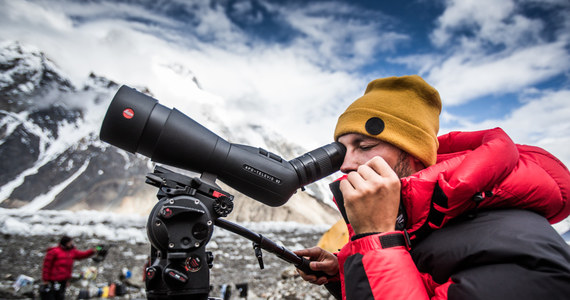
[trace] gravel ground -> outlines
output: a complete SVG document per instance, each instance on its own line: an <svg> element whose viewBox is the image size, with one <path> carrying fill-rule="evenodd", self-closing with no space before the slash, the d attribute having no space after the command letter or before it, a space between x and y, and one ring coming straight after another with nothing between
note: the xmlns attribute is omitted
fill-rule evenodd
<svg viewBox="0 0 570 300"><path fill-rule="evenodd" d="M212 288L211 297L222 297L221 289L225 285L232 289L231 299L334 299L325 289L305 282L297 275L292 266L270 253L263 251L265 268L260 270L250 241L238 235L216 228L213 238L207 245L207 250L214 253L214 265L210 272L210 281ZM74 240L79 250L102 244L112 245L104 262L96 263L91 259L77 261L74 266L74 281L68 289L67 299L76 299L81 289L109 286L111 282L118 282L123 270L128 269L133 276L125 282L129 284L128 294L114 299L144 299L143 267L149 252L149 243L111 242L91 237L79 237ZM57 244L60 236L23 236L3 234L0 238L0 299L23 299L38 298L37 287L41 277L41 267L45 251L49 246ZM290 228L269 232L258 232L292 250L310 247L316 244L323 231L319 230L307 230L306 226L297 230ZM27 294L15 293L11 286L19 275L24 275L34 278L36 283L33 290ZM80 278L88 268L97 270L97 277L89 281ZM248 298L240 297L235 284L248 284Z"/></svg>

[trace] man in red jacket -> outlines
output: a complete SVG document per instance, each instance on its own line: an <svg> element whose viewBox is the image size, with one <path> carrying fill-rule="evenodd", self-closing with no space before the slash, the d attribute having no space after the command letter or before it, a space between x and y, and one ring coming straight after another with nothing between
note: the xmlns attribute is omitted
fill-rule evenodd
<svg viewBox="0 0 570 300"><path fill-rule="evenodd" d="M379 79L369 84L364 95L349 106L339 118L334 137L348 148L341 171L348 174L331 185L335 201L348 226L350 241L334 255L317 247L295 252L311 259L310 269L327 273L330 277L318 277L300 272L304 280L320 285L325 284L330 291L338 291L337 298L354 299L562 299L570 294L570 248L547 222L559 222L570 214L570 174L563 164L541 148L514 144L500 128L484 131L465 133L454 132L437 138L441 102L438 92L417 75Z"/></svg>
<svg viewBox="0 0 570 300"><path fill-rule="evenodd" d="M85 251L76 250L72 239L67 236L63 236L60 241L59 245L48 249L43 263L42 276L43 285L41 295L41 299L55 299L60 300L65 298L65 292L68 282L71 277L74 260L78 260L88 258L97 252L93 249L89 249Z"/></svg>

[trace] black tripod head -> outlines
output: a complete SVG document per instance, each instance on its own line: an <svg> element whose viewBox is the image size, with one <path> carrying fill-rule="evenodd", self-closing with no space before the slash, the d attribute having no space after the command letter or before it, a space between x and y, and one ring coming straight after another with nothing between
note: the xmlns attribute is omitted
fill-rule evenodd
<svg viewBox="0 0 570 300"><path fill-rule="evenodd" d="M212 236L215 219L229 214L233 206L233 197L216 186L208 183L198 178L191 178L171 171L161 167L156 167L154 173L148 174L146 182L158 188L158 202L151 211L147 224L147 233L153 249L151 253L152 265L146 269L146 281L147 295L149 299L170 299L178 297L188 299L208 299L209 287L209 269L212 265L213 257L211 253L206 251L206 245Z"/></svg>

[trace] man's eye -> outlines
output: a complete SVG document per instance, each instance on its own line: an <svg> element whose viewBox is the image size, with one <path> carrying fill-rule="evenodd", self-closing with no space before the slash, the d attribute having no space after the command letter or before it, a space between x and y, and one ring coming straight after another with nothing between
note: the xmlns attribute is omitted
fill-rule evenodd
<svg viewBox="0 0 570 300"><path fill-rule="evenodd" d="M360 149L364 151L369 150L375 147L375 145L371 144L366 144L364 145L360 145L359 148Z"/></svg>

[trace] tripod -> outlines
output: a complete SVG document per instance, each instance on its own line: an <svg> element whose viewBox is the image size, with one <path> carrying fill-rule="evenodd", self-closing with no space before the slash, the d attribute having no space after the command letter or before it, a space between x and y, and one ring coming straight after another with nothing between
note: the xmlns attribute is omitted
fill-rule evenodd
<svg viewBox="0 0 570 300"><path fill-rule="evenodd" d="M146 274L145 281L148 299L194 299L199 300L214 299L208 297L210 286L209 270L213 265L214 256L205 249L213 234L214 225L232 232L252 241L254 250L261 269L263 269L262 249L272 253L307 273L316 273L309 268L309 261L297 255L267 238L244 227L221 218L227 216L233 209L233 196L223 190L215 184L215 176L204 172L200 178L192 178L157 166L153 173L148 173L146 183L160 188L157 194L158 202L150 213L147 224L147 234L151 243L151 265L145 270ZM321 273L316 276L326 276Z"/></svg>

